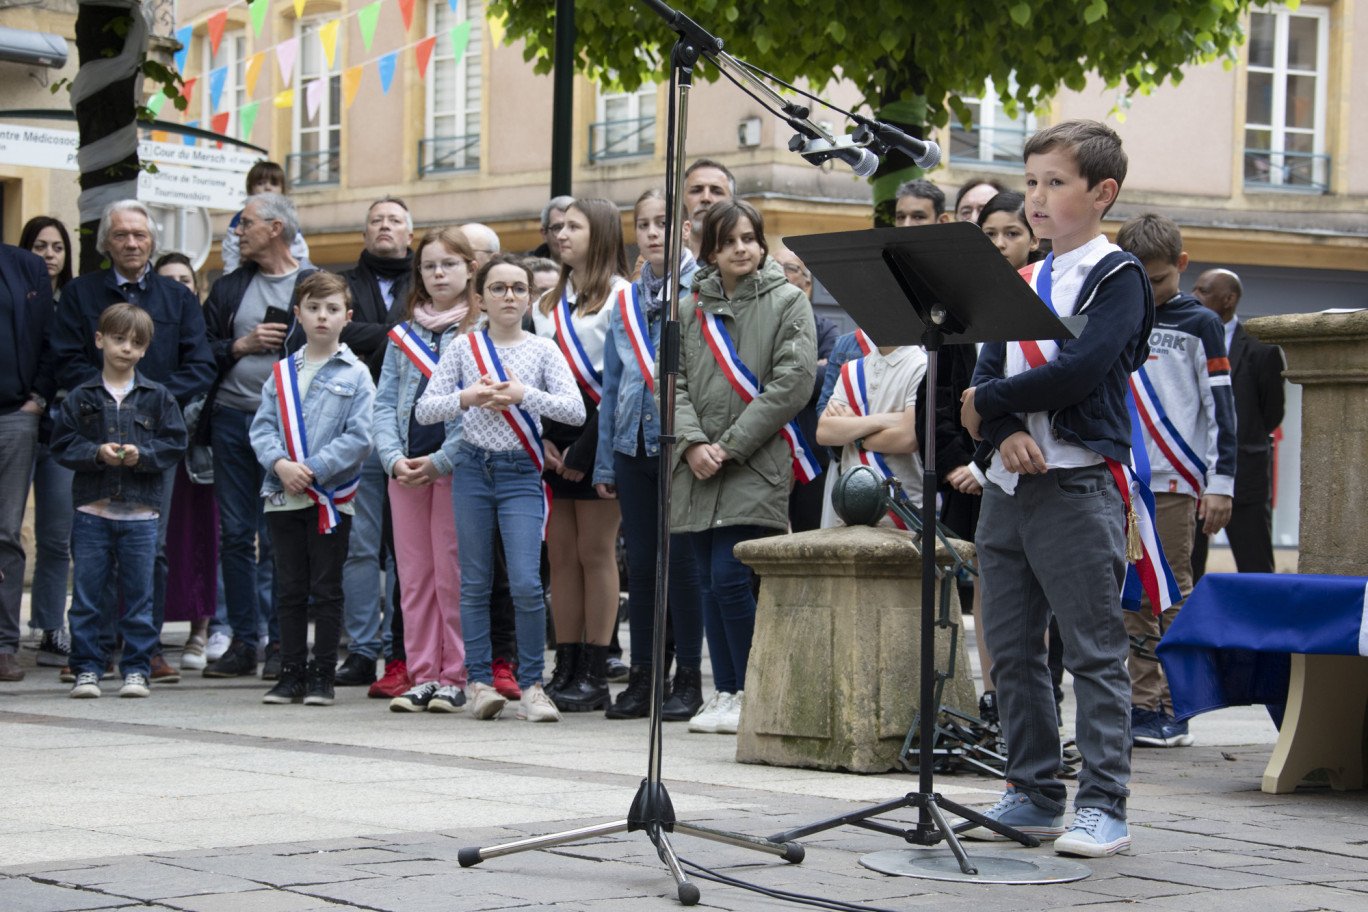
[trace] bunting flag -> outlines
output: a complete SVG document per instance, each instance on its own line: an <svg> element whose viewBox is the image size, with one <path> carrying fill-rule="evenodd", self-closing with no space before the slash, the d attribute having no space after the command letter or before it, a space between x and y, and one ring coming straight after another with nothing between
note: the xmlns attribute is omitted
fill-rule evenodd
<svg viewBox="0 0 1368 912"><path fill-rule="evenodd" d="M147 99L146 106L153 118L158 117L167 99L165 94L161 91L157 91Z"/></svg>
<svg viewBox="0 0 1368 912"><path fill-rule="evenodd" d="M254 101L240 109L239 114L239 123L241 138L249 142L258 111L258 102Z"/></svg>
<svg viewBox="0 0 1368 912"><path fill-rule="evenodd" d="M318 35L330 70L334 66L340 25L341 20L332 20L319 27Z"/></svg>
<svg viewBox="0 0 1368 912"><path fill-rule="evenodd" d="M452 14L455 15L458 9L458 5L457 0L448 0L449 7Z"/></svg>
<svg viewBox="0 0 1368 912"><path fill-rule="evenodd" d="M190 45L193 35L193 26L186 26L174 32L176 40L182 47L174 54L174 61L177 71L183 74L187 60Z"/></svg>
<svg viewBox="0 0 1368 912"><path fill-rule="evenodd" d="M164 143L169 142L169 134L167 131L153 130L150 133L150 137L153 142Z"/></svg>
<svg viewBox="0 0 1368 912"><path fill-rule="evenodd" d="M489 27L492 43L495 47L502 44L506 29L506 14L501 14L498 16L488 20Z"/></svg>
<svg viewBox="0 0 1368 912"><path fill-rule="evenodd" d="M326 79L317 79L312 81L305 86L307 113L309 122L315 121L326 86Z"/></svg>
<svg viewBox="0 0 1368 912"><path fill-rule="evenodd" d="M254 36L259 37L262 31L269 6L269 0L252 0L249 4L249 8L253 29Z"/></svg>
<svg viewBox="0 0 1368 912"><path fill-rule="evenodd" d="M211 128L215 133L226 134L231 116L231 112L223 112L215 115L211 118Z"/></svg>
<svg viewBox="0 0 1368 912"><path fill-rule="evenodd" d="M307 0L294 0L293 5L297 20L303 17Z"/></svg>
<svg viewBox="0 0 1368 912"><path fill-rule="evenodd" d="M426 70L429 63L435 46L436 36L429 36L418 43L415 47L415 58L417 63L420 79L421 81L425 79Z"/></svg>
<svg viewBox="0 0 1368 912"><path fill-rule="evenodd" d="M209 81L211 101L211 109L216 112L220 106L227 76L227 66L213 69L209 75Z"/></svg>
<svg viewBox="0 0 1368 912"><path fill-rule="evenodd" d="M454 58L453 64L459 63L464 54L469 42L471 29L471 24L468 20L450 30L450 39Z"/></svg>
<svg viewBox="0 0 1368 912"><path fill-rule="evenodd" d="M188 105L186 109L188 112L197 81L197 77L185 81L182 85L180 93Z"/></svg>
<svg viewBox="0 0 1368 912"><path fill-rule="evenodd" d="M208 21L208 31L212 54L217 56L227 19L227 8L211 16Z"/></svg>
<svg viewBox="0 0 1368 912"><path fill-rule="evenodd" d="M254 95L256 86L264 61L264 52L258 52L250 57L246 63L245 72L245 82L248 96Z"/></svg>
<svg viewBox="0 0 1368 912"><path fill-rule="evenodd" d="M192 146L197 144L197 138L186 133L183 137L183 145ZM199 124L199 120L187 122L186 126L192 128L198 128Z"/></svg>
<svg viewBox="0 0 1368 912"><path fill-rule="evenodd" d="M291 38L276 46L276 58L284 84L290 84L294 64L297 56L298 38Z"/></svg>
<svg viewBox="0 0 1368 912"><path fill-rule="evenodd" d="M349 108L355 99L361 83L364 66L358 65L347 69L343 74L342 80L344 107Z"/></svg>
<svg viewBox="0 0 1368 912"><path fill-rule="evenodd" d="M381 0L373 0L375 1L360 9L357 14L357 21L362 37L366 52L370 50L377 26L380 13Z"/></svg>
<svg viewBox="0 0 1368 912"><path fill-rule="evenodd" d="M377 67L381 82L383 94L387 94L390 88L397 64L397 52L392 52L381 57L377 62Z"/></svg>
<svg viewBox="0 0 1368 912"><path fill-rule="evenodd" d="M398 0L399 5L406 33L411 30L411 26L415 0Z"/></svg>
<svg viewBox="0 0 1368 912"><path fill-rule="evenodd" d="M273 99L273 105L277 108L288 108L293 106L294 100L294 94L293 90L286 90L277 94Z"/></svg>

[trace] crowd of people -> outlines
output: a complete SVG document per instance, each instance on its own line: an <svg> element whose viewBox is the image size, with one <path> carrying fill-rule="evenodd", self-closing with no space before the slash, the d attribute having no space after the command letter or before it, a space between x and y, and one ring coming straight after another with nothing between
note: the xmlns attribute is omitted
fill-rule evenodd
<svg viewBox="0 0 1368 912"><path fill-rule="evenodd" d="M1088 328L1076 341L945 346L934 404L925 402L927 356L919 346L880 346L861 330L843 335L811 309L812 275L792 252L770 244L761 212L737 197L733 174L707 158L687 168L681 212L669 212L661 189L645 191L632 208L638 261L629 263L618 205L603 199L552 198L541 214L542 246L522 256L505 253L484 224L435 227L418 239L404 201L386 196L367 207L358 264L338 275L315 268L280 166L259 162L223 245L225 270L201 303L197 275L184 255L159 252L156 222L136 200L110 204L95 241L108 266L73 279L69 231L52 217L31 220L18 248L0 247L0 324L8 362L0 389L0 680L19 680L22 508L33 485L37 550L30 615L40 665L59 667L73 697L96 698L117 654L121 696L139 697L187 672L273 681L263 703L330 705L339 686L366 687L396 712L463 712L488 721L516 700L516 717L539 723L600 709L612 720L647 716L651 681L661 445L658 360L662 317L676 288L682 303L676 398L664 720L687 722L690 731L735 733L741 715L756 605L752 574L733 551L745 539L839 524L829 501L834 477L858 464L901 479L905 496L920 499L925 408L934 408L942 523L979 547L981 579L962 593L979 617L984 722L1002 726L1011 785L990 815L1078 854L1109 854L1130 844L1123 817L1131 745L1189 745L1158 665L1129 647L1157 639L1177 611L1120 611L1129 495L1114 466L1125 463L1154 489L1157 531L1184 597L1205 558L1204 537L1229 526L1240 570L1272 569L1267 439L1282 418L1281 354L1248 338L1234 318L1242 287L1230 270L1204 272L1190 297L1178 289L1187 260L1178 226L1158 214L1128 220L1112 245L1099 229L1126 175L1119 138L1100 124L1076 122L1040 131L1026 146L1025 194L979 177L960 186L952 206L935 182L915 179L897 188L897 227L971 220L1058 314L1089 312ZM1064 668L1074 675L1083 766L1075 825L1065 832L1056 739ZM618 658L619 536L625 547L630 665ZM160 634L167 620L191 625L177 667L166 660ZM672 226L682 231L683 255L672 262L664 241ZM707 699L700 667L705 636L714 678ZM1075 544L1061 549L1053 530L1068 528Z"/></svg>

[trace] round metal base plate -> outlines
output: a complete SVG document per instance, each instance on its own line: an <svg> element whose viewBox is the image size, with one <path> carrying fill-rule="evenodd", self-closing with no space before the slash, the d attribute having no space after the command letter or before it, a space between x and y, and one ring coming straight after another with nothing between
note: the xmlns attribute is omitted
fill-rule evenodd
<svg viewBox="0 0 1368 912"><path fill-rule="evenodd" d="M975 851L967 846L970 863L979 871L976 875L965 875L948 847L886 850L865 855L859 860L863 866L885 874L942 881L1007 884L1063 883L1081 880L1091 875L1090 869L1077 862L1055 856L1038 856L1023 852L1007 855Z"/></svg>

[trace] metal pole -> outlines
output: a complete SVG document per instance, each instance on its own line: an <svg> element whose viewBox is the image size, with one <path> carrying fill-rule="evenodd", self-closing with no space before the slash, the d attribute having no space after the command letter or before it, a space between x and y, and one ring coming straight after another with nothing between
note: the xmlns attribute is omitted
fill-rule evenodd
<svg viewBox="0 0 1368 912"><path fill-rule="evenodd" d="M576 36L574 17L574 0L556 0L555 13L552 142L551 196L572 195L573 103L573 89Z"/></svg>

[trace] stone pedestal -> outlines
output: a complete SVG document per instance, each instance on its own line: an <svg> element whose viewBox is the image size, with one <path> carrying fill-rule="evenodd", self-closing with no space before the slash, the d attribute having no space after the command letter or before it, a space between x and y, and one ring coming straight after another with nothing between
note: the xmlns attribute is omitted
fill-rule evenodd
<svg viewBox="0 0 1368 912"><path fill-rule="evenodd" d="M737 556L763 577L745 687L745 703L738 734L738 761L870 773L899 769L899 755L918 708L921 589L921 558L912 533L889 528L859 527L821 530L746 542L736 547ZM971 668L962 629L954 651L955 678L946 684L943 703L970 713L977 706ZM936 669L948 669L950 660L950 631L937 631ZM959 596L952 585L952 620L960 622ZM941 546L938 562L950 560ZM956 542L970 554L973 545Z"/></svg>
<svg viewBox="0 0 1368 912"><path fill-rule="evenodd" d="M1257 340L1283 347L1288 367L1285 377L1302 386L1302 434L1298 573L1368 577L1368 312L1334 314L1306 314L1257 318L1244 325ZM1263 792L1291 792L1306 774L1317 769L1327 770L1334 789L1363 789L1368 747L1364 720L1368 706L1368 660L1359 657L1293 655L1287 708L1279 738L1263 778Z"/></svg>

